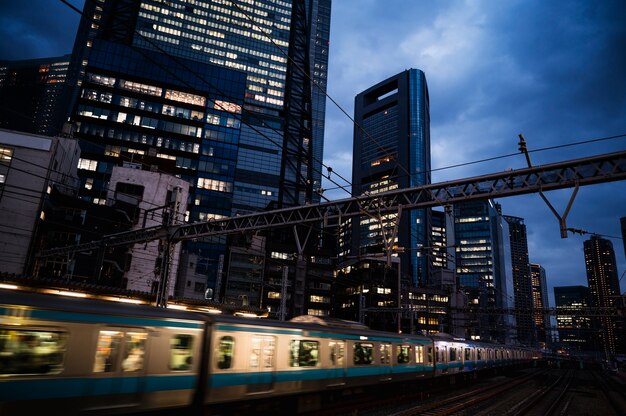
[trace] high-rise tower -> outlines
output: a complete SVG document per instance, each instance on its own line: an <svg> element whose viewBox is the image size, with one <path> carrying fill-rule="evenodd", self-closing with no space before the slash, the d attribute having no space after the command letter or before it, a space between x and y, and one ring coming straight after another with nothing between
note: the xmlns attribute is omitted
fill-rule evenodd
<svg viewBox="0 0 626 416"><path fill-rule="evenodd" d="M532 284L529 259L526 226L522 218L509 216L503 216L508 224L511 254L511 260L513 283L513 293L516 311L515 315L518 341L525 345L534 345L536 338L533 316L530 312L533 307Z"/></svg>
<svg viewBox="0 0 626 416"><path fill-rule="evenodd" d="M391 77L358 94L355 99L355 122L353 157L353 195L373 194L399 188L406 188L429 184L431 180L430 167L430 131L429 98L425 74L419 69L409 69ZM397 237L397 245L405 248L407 252L402 257L402 268L406 283L415 286L425 285L429 271L428 256L420 256L419 247L428 247L430 238L430 220L429 210L413 210L401 214ZM365 216L353 221L351 233L351 254L356 255L381 252L386 232L393 228L396 221L396 214L389 214L378 220Z"/></svg>
<svg viewBox="0 0 626 416"><path fill-rule="evenodd" d="M614 306L620 293L619 282L617 274L617 266L612 242L595 235L584 242L584 251L591 306L600 307L610 307ZM610 316L603 315L596 319L595 325L598 330L604 352L607 355L615 354L617 341L616 326L615 318Z"/></svg>
<svg viewBox="0 0 626 416"><path fill-rule="evenodd" d="M126 0L86 0L70 66L68 102L72 101L72 117L79 125L76 135L86 150L79 172L83 182L83 198L101 204L113 166L131 162L138 168L158 170L177 175L191 183L187 220L191 222L263 210L270 206L291 206L314 201L320 178L331 0L188 1ZM181 264L189 268L183 275L206 279L209 287L218 285L216 270L224 270L225 238L213 238L187 244Z"/></svg>
<svg viewBox="0 0 626 416"><path fill-rule="evenodd" d="M540 264L530 264L531 273L533 306L533 311L532 318L537 329L537 341L541 344L546 345L550 340L550 333L551 329L550 316L546 311L549 307L548 300L547 286L545 269Z"/></svg>

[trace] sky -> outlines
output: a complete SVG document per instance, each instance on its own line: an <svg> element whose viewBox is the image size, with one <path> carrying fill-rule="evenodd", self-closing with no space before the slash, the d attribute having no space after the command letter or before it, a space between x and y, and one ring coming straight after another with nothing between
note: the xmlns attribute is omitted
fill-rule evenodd
<svg viewBox="0 0 626 416"><path fill-rule="evenodd" d="M329 57L328 94L341 108L327 100L324 163L346 179L351 180L353 123L342 111L354 116L354 95L410 67L425 71L429 89L432 169L436 169L517 152L518 134L523 134L530 150L626 134L626 3L620 0L587 1L583 0L466 0L333 0ZM58 0L0 0L0 59L28 59L71 53L79 16ZM557 220L538 194L498 199L504 214L524 218L527 227L530 261L541 264L546 270L551 306L554 286L587 285L583 248L583 243L590 235L571 234L565 239L561 238ZM580 188L567 218L567 226L611 237L618 264L618 278L626 272L626 261L618 219L626 216L626 181L587 186ZM533 166L625 150L626 137L531 153ZM525 157L521 155L432 172L433 183L526 167ZM545 193L559 214L563 214L573 189ZM347 194L326 180L326 198L347 198ZM621 279L621 291L626 292L626 279ZM82 0L69 0L80 9Z"/></svg>

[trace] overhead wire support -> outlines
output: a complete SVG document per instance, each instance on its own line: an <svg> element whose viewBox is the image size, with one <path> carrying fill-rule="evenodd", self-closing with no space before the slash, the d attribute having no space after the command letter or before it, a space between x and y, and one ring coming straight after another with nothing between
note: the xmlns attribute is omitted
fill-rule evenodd
<svg viewBox="0 0 626 416"><path fill-rule="evenodd" d="M179 241L209 236L222 235L261 230L358 216L366 212L377 214L393 213L398 211L398 206L402 205L403 209L426 208L441 205L442 200L446 205L474 200L484 200L601 183L626 180L626 151L622 151L579 159L497 173L411 188L397 189L382 193L276 210L183 225L161 226L106 236L105 243L110 246L149 241L169 236L173 241ZM40 256L58 255L74 251L84 251L98 246L99 241L75 246L64 247L43 251Z"/></svg>
<svg viewBox="0 0 626 416"><path fill-rule="evenodd" d="M568 238L566 220L575 198L578 192L579 188L578 181L575 180L575 185L574 190L568 202L568 204L562 216L559 214L544 194L542 188L538 192L540 196L544 201L548 207L555 216L559 222L561 238ZM522 134L519 134L520 141L518 142L520 152L524 153L529 168L532 168L532 164L525 140Z"/></svg>

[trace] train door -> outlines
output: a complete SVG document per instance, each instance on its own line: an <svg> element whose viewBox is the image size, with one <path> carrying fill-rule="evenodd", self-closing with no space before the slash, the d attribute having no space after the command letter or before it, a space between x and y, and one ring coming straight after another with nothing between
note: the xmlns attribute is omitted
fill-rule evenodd
<svg viewBox="0 0 626 416"><path fill-rule="evenodd" d="M93 369L93 382L86 385L86 395L102 398L101 403L95 403L95 407L105 409L109 407L130 407L140 404L144 387L144 379L145 373L144 358L146 350L147 332L139 329L133 330L126 328L103 328L98 332L98 336Z"/></svg>
<svg viewBox="0 0 626 416"><path fill-rule="evenodd" d="M331 340L329 343L330 365L328 387L345 385L346 368L345 349L345 341L335 340Z"/></svg>
<svg viewBox="0 0 626 416"><path fill-rule="evenodd" d="M380 353L380 362L381 370L379 380L382 381L387 381L391 380L392 376L392 365L393 367L392 358L392 348L391 344L381 343L379 347Z"/></svg>
<svg viewBox="0 0 626 416"><path fill-rule="evenodd" d="M275 350L276 340L274 336L253 335L251 338L251 346L249 367L250 371L250 375L248 378L247 393L257 393L269 391L273 389L274 381L274 374L276 366L275 357Z"/></svg>

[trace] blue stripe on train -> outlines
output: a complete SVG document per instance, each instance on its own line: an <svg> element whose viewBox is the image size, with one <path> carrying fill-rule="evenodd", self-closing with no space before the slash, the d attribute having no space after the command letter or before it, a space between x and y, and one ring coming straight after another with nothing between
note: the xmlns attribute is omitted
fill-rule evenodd
<svg viewBox="0 0 626 416"><path fill-rule="evenodd" d="M34 319L48 320L69 321L91 323L122 324L140 326L164 326L182 328L193 328L198 329L203 328L203 324L200 322L172 320L166 319L143 318L93 314L34 309L29 312L29 318ZM0 316L5 315L9 315L10 308L4 308L0 307Z"/></svg>
<svg viewBox="0 0 626 416"><path fill-rule="evenodd" d="M0 381L0 402L7 401L81 397L117 394L130 394L140 392L151 392L194 389L196 383L196 375L177 375L172 376L123 377L89 378L45 378L13 379Z"/></svg>
<svg viewBox="0 0 626 416"><path fill-rule="evenodd" d="M258 383L268 383L272 382L276 383L296 381L307 381L328 379L332 380L345 377L343 369L305 369L301 370L271 372L245 373L219 373L211 375L210 388L219 388ZM374 366L352 367L345 369L346 378L407 373L432 373L432 366L400 366L396 367L382 366Z"/></svg>

